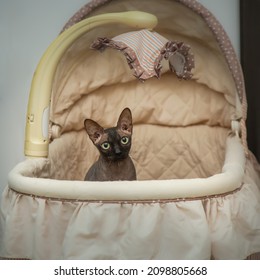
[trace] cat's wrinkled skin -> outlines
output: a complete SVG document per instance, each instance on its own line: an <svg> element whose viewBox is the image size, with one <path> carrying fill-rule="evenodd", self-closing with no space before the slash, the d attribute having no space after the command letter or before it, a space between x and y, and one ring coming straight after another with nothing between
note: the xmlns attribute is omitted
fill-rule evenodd
<svg viewBox="0 0 260 280"><path fill-rule="evenodd" d="M131 138L133 129L131 112L129 108L125 108L120 115L116 127L105 129L91 119L86 119L84 122L85 128L90 138L99 151L100 155L98 160L89 169L85 177L85 181L107 181L130 180L136 180L136 173L134 165L129 155L129 153L131 146Z"/></svg>

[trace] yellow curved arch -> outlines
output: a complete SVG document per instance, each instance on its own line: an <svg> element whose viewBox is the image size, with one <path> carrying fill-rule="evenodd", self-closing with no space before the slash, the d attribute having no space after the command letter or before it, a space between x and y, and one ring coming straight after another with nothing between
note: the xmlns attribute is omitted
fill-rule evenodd
<svg viewBox="0 0 260 280"><path fill-rule="evenodd" d="M27 116L24 151L26 157L48 157L48 151L49 141L48 136L48 124L49 112L52 84L57 66L62 56L69 46L79 37L90 30L98 26L113 23L121 23L136 28L145 29L152 29L157 25L158 19L153 15L148 13L136 11L129 11L131 12L114 13L104 14L88 18L72 26L57 37L47 49L41 59L37 67L32 81L28 105L27 112Z"/></svg>

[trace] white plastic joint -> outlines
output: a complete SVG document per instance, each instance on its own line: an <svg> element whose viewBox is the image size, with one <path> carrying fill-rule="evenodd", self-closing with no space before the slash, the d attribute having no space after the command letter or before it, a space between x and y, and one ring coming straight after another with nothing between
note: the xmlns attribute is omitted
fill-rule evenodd
<svg viewBox="0 0 260 280"><path fill-rule="evenodd" d="M232 132L234 132L237 137L240 137L241 130L241 126L239 121L237 120L232 120L231 122L231 126Z"/></svg>

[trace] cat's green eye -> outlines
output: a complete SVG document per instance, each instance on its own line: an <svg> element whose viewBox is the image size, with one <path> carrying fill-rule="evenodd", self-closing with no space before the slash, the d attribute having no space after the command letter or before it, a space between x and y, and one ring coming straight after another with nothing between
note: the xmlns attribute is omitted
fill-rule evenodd
<svg viewBox="0 0 260 280"><path fill-rule="evenodd" d="M104 150L108 150L110 148L110 144L107 142L105 142L101 144L101 146Z"/></svg>
<svg viewBox="0 0 260 280"><path fill-rule="evenodd" d="M121 139L121 143L124 145L128 144L129 140L129 138L127 137L122 137Z"/></svg>

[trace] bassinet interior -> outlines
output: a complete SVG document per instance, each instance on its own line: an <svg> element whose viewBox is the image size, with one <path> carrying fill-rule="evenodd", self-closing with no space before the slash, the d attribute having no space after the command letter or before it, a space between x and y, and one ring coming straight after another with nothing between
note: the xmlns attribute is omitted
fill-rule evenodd
<svg viewBox="0 0 260 280"><path fill-rule="evenodd" d="M235 83L225 58L214 35L203 19L189 8L178 2L169 0L157 1L153 0L145 1L132 0L134 1L116 0L100 7L92 15L133 10L139 10L154 14L158 19L158 24L154 30L161 35L170 40L184 42L191 46L195 61L192 80L179 80L174 73L168 71L167 62L163 62L163 74L159 79L151 78L142 83L133 76L133 72L129 68L122 53L108 48L103 53L90 49L90 44L98 37L114 37L134 29L120 24L110 24L96 28L76 40L63 56L58 66L53 84L50 116L50 120L52 125L53 139L49 146L49 178L69 180L83 180L86 172L90 166L98 157L98 152L86 134L83 123L85 118L91 118L98 122L105 127L114 126L119 115L123 108L128 107L132 110L134 125L134 134L131 155L136 167L138 180L151 180L205 178L221 172L226 152L226 140L231 128L231 121L240 118L240 110Z"/></svg>

